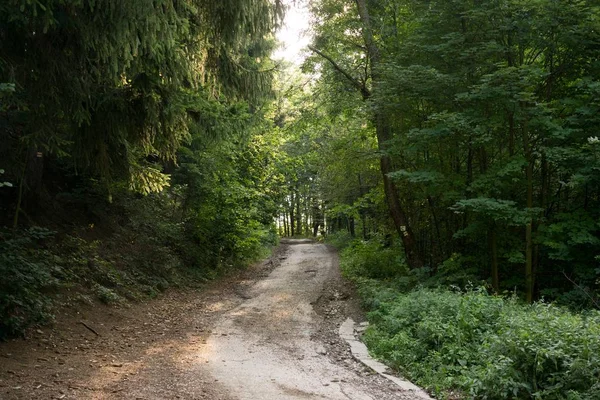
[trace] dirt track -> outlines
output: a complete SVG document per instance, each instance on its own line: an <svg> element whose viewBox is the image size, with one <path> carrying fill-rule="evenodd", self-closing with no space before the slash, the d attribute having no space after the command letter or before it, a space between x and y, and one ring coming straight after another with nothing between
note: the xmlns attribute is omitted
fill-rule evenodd
<svg viewBox="0 0 600 400"><path fill-rule="evenodd" d="M213 400L324 399L411 399L410 393L403 393L388 381L374 374L352 358L345 343L337 336L337 329L348 315L360 320L360 313L350 287L339 275L336 253L321 244L296 240L282 244L272 259L233 277L209 285L201 291L171 292L158 300L124 309L93 308L61 316L53 330L36 332L34 337L0 345L0 399L209 399ZM98 336L85 327L82 322L97 331Z"/></svg>

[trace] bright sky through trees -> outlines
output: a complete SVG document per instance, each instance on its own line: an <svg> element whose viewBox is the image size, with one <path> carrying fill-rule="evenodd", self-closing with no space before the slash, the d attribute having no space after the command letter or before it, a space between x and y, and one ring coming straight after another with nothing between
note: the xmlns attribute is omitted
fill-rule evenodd
<svg viewBox="0 0 600 400"><path fill-rule="evenodd" d="M286 0L288 8L285 17L285 24L277 34L277 38L281 43L281 47L274 53L274 59L283 59L294 64L298 65L303 61L302 52L310 42L310 34L308 33L309 19L309 13L304 0Z"/></svg>

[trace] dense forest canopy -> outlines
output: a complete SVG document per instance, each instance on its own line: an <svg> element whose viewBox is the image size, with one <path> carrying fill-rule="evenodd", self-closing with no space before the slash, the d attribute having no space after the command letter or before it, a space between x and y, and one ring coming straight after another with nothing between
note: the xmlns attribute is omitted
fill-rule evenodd
<svg viewBox="0 0 600 400"><path fill-rule="evenodd" d="M589 303L597 294L599 274L599 157L598 136L600 51L599 6L595 1L370 1L366 0L346 1L323 0L310 2L315 36L303 69L319 73L313 91L301 102L312 106L300 108L302 116L289 123L297 141L312 144L300 158L312 168L319 195L310 194L295 207L319 225L314 196L323 203L330 233L342 228L367 240L374 235L389 235L392 226L400 239L409 269L427 268L429 274L460 280L486 279L495 292L518 289L529 301L542 297L554 299L567 293L573 302ZM289 198L293 203L299 189L294 187ZM298 216L297 232L305 229ZM389 217L382 216L381 207L388 208ZM288 220L295 210L287 205Z"/></svg>
<svg viewBox="0 0 600 400"><path fill-rule="evenodd" d="M600 393L599 372L600 243L600 3L596 0L299 0L286 3L281 0L5 0L0 3L0 276L0 339L24 333L26 328L51 321L54 308L99 300L108 303L152 297L172 285L194 285L261 258L280 236L311 236L342 248L343 272L357 284L373 324L365 337L375 354L441 396L495 398L596 399ZM272 58L286 5L304 4L310 13L311 42L301 67Z"/></svg>
<svg viewBox="0 0 600 400"><path fill-rule="evenodd" d="M48 215L88 202L90 193L112 203L114 195L152 194L172 202L181 221L194 221L196 240L205 243L246 236L247 224L267 227L275 221L282 235L322 235L343 231L366 240L379 240L383 246L401 246L408 269L453 281L486 280L495 292L518 290L529 301L542 297L580 305L597 303L599 271L599 85L599 6L593 1L510 0L494 1L308 1L313 41L301 72L268 58L276 46L274 33L286 7L279 1L57 1L10 1L0 4L0 139L2 223L13 228L59 223ZM234 252L236 239L216 253Z"/></svg>
<svg viewBox="0 0 600 400"><path fill-rule="evenodd" d="M256 107L269 93L272 74L267 57L274 45L272 32L281 16L281 4L267 1L102 1L11 1L0 4L0 15L2 19L0 71L2 78L2 157L8 175L21 179L23 163L36 167L30 159L38 154L68 161L77 171L88 172L107 183L128 178L132 189L154 193L165 187L167 179L152 162L174 162L181 145L190 141L193 131L217 137L225 135L215 127L236 120L239 110L227 109L235 102L245 101L251 107ZM30 194L39 190L41 167L27 177Z"/></svg>

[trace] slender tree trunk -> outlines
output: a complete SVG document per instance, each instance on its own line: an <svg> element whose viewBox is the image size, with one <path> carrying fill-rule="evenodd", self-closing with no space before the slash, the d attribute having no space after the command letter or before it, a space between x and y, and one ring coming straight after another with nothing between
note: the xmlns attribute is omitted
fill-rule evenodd
<svg viewBox="0 0 600 400"><path fill-rule="evenodd" d="M493 222L488 231L488 236L490 256L492 287L495 293L499 293L499 275L498 266L497 243L496 225Z"/></svg>
<svg viewBox="0 0 600 400"><path fill-rule="evenodd" d="M366 217L365 210L361 208L359 211L360 221L361 219L362 236L363 240L367 240L367 236ZM357 174L359 189L359 196L362 198L364 195L364 189L362 181L362 178L360 173Z"/></svg>
<svg viewBox="0 0 600 400"><path fill-rule="evenodd" d="M486 172L488 168L488 157L486 149L484 146L481 146L479 150L479 163L480 171L482 174Z"/></svg>
<svg viewBox="0 0 600 400"><path fill-rule="evenodd" d="M473 180L473 152L472 148L471 141L469 141L468 151L467 160L467 179L466 183L468 187L472 182Z"/></svg>
<svg viewBox="0 0 600 400"><path fill-rule="evenodd" d="M23 166L20 178L18 194L16 207L13 219L13 229L16 229L18 227L19 219L19 214L21 213L21 209L22 205L24 192L25 182L28 159L26 158Z"/></svg>
<svg viewBox="0 0 600 400"><path fill-rule="evenodd" d="M361 224L362 236L363 240L368 240L368 238L367 223L366 216L364 212L362 212L360 216L361 216Z"/></svg>
<svg viewBox="0 0 600 400"><path fill-rule="evenodd" d="M310 220L311 214L309 208L310 203L311 201L310 197L307 193L306 195L300 198L304 198L304 201L302 209L303 210L302 215L303 225L302 223L303 229L302 227L303 232L306 232L307 236L310 232Z"/></svg>
<svg viewBox="0 0 600 400"><path fill-rule="evenodd" d="M290 220L290 228L291 236L295 236L295 217L294 211L295 199L293 190L290 196L290 202L289 206L290 206L289 210Z"/></svg>
<svg viewBox="0 0 600 400"><path fill-rule="evenodd" d="M541 156L541 162L540 175L541 185L539 199L539 205L542 210L542 218L546 215L548 206L549 190L550 185L549 176L549 164L545 152L542 151ZM535 277L537 273L540 269L542 264L540 248L540 244L535 244L533 252L533 260L532 275ZM538 232L541 224L543 224L544 219L539 217L533 227L533 231ZM533 283L535 286L535 278Z"/></svg>
<svg viewBox="0 0 600 400"><path fill-rule="evenodd" d="M510 157L514 156L515 150L515 127L514 114L513 112L509 112L508 116L509 128L509 155Z"/></svg>
<svg viewBox="0 0 600 400"><path fill-rule="evenodd" d="M408 264L410 268L419 268L424 266L422 255L419 252L416 243L407 215L403 209L398 194L398 190L395 184L388 174L393 171L391 161L386 152L387 143L392 138L390 125L388 120L384 114L380 111L373 111L373 117L379 149L381 153L380 167L383 178L385 196L394 225L401 238L407 259ZM369 10L366 0L355 0L359 16L362 23L362 32L367 51L367 56L370 62L371 78L374 83L378 82L380 78L379 67L380 69L380 51L375 40L372 30ZM369 93L366 89L362 93Z"/></svg>
<svg viewBox="0 0 600 400"><path fill-rule="evenodd" d="M438 243L432 243L432 247L433 267L435 269L443 256L446 255L442 244L443 242L440 231L440 226L435 208L434 202L431 196L427 196L428 204L430 208L436 236L435 241Z"/></svg>
<svg viewBox="0 0 600 400"><path fill-rule="evenodd" d="M302 235L303 230L302 229L302 220L300 195L297 186L295 195L296 199L296 234L298 235Z"/></svg>
<svg viewBox="0 0 600 400"><path fill-rule="evenodd" d="M25 152L25 159L21 173L19 184L18 197L15 212L13 219L13 229L18 227L20 213L32 223L33 222L24 209L24 202L28 203L32 207L40 202L40 196L42 192L42 186L44 166L44 162L43 153L34 148L31 148Z"/></svg>
<svg viewBox="0 0 600 400"><path fill-rule="evenodd" d="M322 224L322 220L318 202L316 198L313 198L312 203L312 211L313 219L312 223L313 231L313 237L316 237L318 235L319 227Z"/></svg>
<svg viewBox="0 0 600 400"><path fill-rule="evenodd" d="M527 222L525 235L526 247L526 252L525 256L526 260L525 268L526 282L526 299L528 303L533 302L534 281L533 270L533 242L532 238L533 226L533 222L531 219Z"/></svg>
<svg viewBox="0 0 600 400"><path fill-rule="evenodd" d="M409 267L413 269L423 267L424 264L420 255L417 250L416 240L408 222L408 219L401 205L396 187L392 180L388 175L392 171L390 159L386 156L382 156L380 162L380 166L383 177L385 195L388 205L389 211L397 231L402 241Z"/></svg>
<svg viewBox="0 0 600 400"><path fill-rule="evenodd" d="M530 303L533 302L534 286L533 255L533 218L530 218L526 224L525 235L526 248L525 257L526 296L526 300ZM533 171L534 165L533 156L527 131L525 127L523 127L522 137L525 156L527 161L527 165L525 170L527 195L526 200L526 207L529 209L533 208Z"/></svg>

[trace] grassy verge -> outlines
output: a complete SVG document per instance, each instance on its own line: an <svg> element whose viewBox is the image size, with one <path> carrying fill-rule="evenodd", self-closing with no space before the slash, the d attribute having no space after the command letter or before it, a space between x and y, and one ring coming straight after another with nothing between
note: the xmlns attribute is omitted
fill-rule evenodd
<svg viewBox="0 0 600 400"><path fill-rule="evenodd" d="M434 393L439 398L526 399L600 399L600 311L577 313L550 304L538 303L528 306L517 299L489 295L484 288L468 288L464 290L415 286L422 278L408 272L398 257L399 252L376 241L355 243L343 249L341 263L344 274L357 283L371 324L363 338L373 355L383 360L403 375Z"/></svg>

